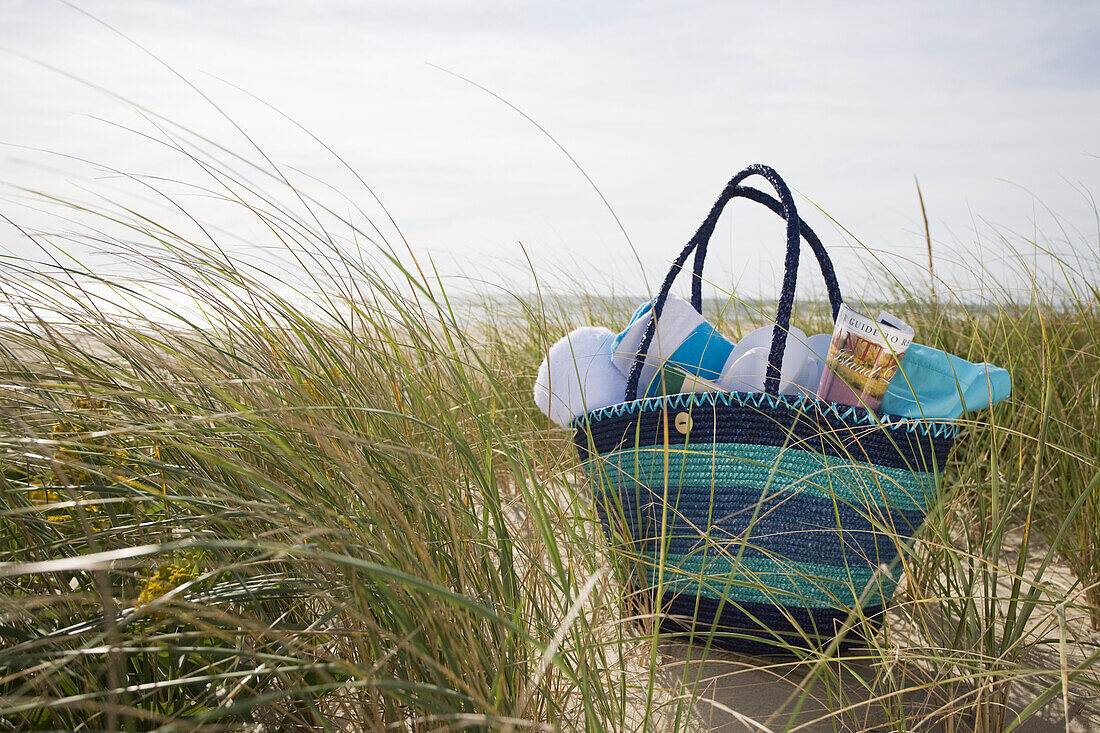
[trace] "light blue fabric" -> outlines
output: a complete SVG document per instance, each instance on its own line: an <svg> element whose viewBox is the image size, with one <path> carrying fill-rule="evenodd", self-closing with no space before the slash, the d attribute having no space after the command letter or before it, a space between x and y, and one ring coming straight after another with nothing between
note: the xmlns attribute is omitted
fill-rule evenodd
<svg viewBox="0 0 1100 733"><path fill-rule="evenodd" d="M976 364L934 348L914 343L908 348L901 361L899 371L892 379L880 407L879 412L906 417L948 420L960 417L963 413L983 409L1001 401L1011 395L1011 378L1007 370L985 363Z"/></svg>
<svg viewBox="0 0 1100 733"><path fill-rule="evenodd" d="M716 380L722 374L723 368L734 346L708 322L704 321L687 334L665 363L707 380ZM611 352L616 351L632 326L641 319L648 317L652 309L653 300L641 304L635 311L625 329L618 334L611 342ZM653 397L659 394L662 374L659 369L657 373L647 386L643 384L639 390L639 396ZM666 338L680 335L668 333L661 329ZM660 323L666 323L663 317Z"/></svg>
<svg viewBox="0 0 1100 733"><path fill-rule="evenodd" d="M631 326L649 313L653 305L653 300L641 303L631 317L626 327L615 336L612 340L610 346L611 351L614 352L620 345L627 334Z"/></svg>

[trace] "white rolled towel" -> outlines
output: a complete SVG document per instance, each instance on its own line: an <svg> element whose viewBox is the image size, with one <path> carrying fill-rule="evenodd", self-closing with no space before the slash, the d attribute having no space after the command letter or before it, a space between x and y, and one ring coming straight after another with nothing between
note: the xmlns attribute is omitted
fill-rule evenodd
<svg viewBox="0 0 1100 733"><path fill-rule="evenodd" d="M553 345L540 366L534 387L534 399L540 410L559 426L568 427L571 420L593 410L623 402L627 378L613 365L611 357L611 343L615 336L610 330L600 327L583 327L572 331Z"/></svg>
<svg viewBox="0 0 1100 733"><path fill-rule="evenodd" d="M736 344L727 361L717 382L724 389L739 392L763 392L770 353L774 326L768 325L750 332ZM803 384L812 381L814 355L807 345L809 340L799 328L791 327L788 333L780 373L779 393L786 395L808 393ZM816 391L815 383L809 393Z"/></svg>

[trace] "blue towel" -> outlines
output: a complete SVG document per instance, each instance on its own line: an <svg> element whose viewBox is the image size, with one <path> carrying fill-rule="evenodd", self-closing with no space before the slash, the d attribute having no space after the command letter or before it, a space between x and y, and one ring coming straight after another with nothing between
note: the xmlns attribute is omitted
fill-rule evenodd
<svg viewBox="0 0 1100 733"><path fill-rule="evenodd" d="M976 364L934 348L914 343L908 348L901 361L899 370L890 383L879 410L883 413L913 418L952 420L967 412L983 409L1001 401L1011 395L1011 378L1007 370L985 363Z"/></svg>
<svg viewBox="0 0 1100 733"><path fill-rule="evenodd" d="M663 366L668 365L713 382L721 375L726 361L734 346L725 338L686 301L671 294L666 301L657 325L657 333L648 350L639 383L639 397L661 395L661 381L664 376ZM626 328L615 337L611 344L612 358L617 368L626 376L630 374L645 330L652 319L651 313L653 301L646 301L636 310Z"/></svg>

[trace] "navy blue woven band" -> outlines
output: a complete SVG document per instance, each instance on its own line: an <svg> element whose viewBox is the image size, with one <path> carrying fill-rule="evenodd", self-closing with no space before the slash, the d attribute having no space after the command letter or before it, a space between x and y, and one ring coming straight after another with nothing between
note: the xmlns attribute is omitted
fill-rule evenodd
<svg viewBox="0 0 1100 733"><path fill-rule="evenodd" d="M782 607L749 603L735 603L692 595L665 594L661 604L661 630L672 634L693 635L695 643L702 644L709 639L714 647L755 655L788 655L793 652L788 646L801 650L814 646L822 647L832 641L848 619L850 611L845 609ZM884 609L879 606L862 609L868 623L854 626L838 644L841 652L866 644L863 635L870 636L878 630L884 617Z"/></svg>
<svg viewBox="0 0 1100 733"><path fill-rule="evenodd" d="M846 421L827 411L805 411L783 406L754 405L730 399L690 410L692 425L689 442L676 431L666 438L667 426L673 424L675 415L668 415L656 400L652 407L616 415L609 414L589 421L574 431L574 441L581 459L588 460L591 451L603 455L622 448L661 446L667 441L676 449L694 445L697 450L707 450L707 445L715 443L747 443L800 449L848 460L856 460L889 467L920 471L931 471L944 467L955 436L954 430L946 430L938 435L933 431L909 430L904 426L878 426L856 421Z"/></svg>
<svg viewBox="0 0 1100 733"><path fill-rule="evenodd" d="M925 519L923 511L903 511L882 507L855 507L828 498L803 496L793 501L790 492L774 493L762 499L759 488L722 487L711 492L706 487L669 487L669 512L662 514L662 498L641 485L610 494L592 480L597 511L604 526L620 517L629 518L634 528L635 550L659 556L658 541L666 545L666 552L678 555L717 553L706 544L728 545L741 537L745 539L727 550L748 557L782 557L795 563L810 562L841 566L893 564L898 554L898 543L912 538ZM705 537L699 528L708 528Z"/></svg>

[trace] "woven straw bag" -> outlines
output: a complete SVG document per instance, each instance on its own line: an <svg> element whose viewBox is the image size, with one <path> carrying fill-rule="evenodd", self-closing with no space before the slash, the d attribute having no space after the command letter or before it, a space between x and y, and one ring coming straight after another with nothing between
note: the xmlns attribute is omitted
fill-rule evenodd
<svg viewBox="0 0 1100 733"><path fill-rule="evenodd" d="M902 572L900 557L936 498L942 468L959 429L952 423L907 420L805 397L779 395L779 370L793 306L801 236L811 246L826 282L834 320L842 300L832 265L818 237L799 218L789 189L772 168L758 165L745 169L729 182L705 221L674 262L653 305L654 316L640 346L623 403L590 412L574 421L576 443L604 530L624 570L635 610L659 613L662 630L686 634L724 648L760 654L789 653L835 643L843 650L876 631ZM786 219L787 246L785 270L763 393L692 393L637 399L642 362L673 280L694 251L692 305L701 311L701 275L707 244L726 203L740 197L762 203ZM763 175L777 192L778 199L740 183L751 175Z"/></svg>

